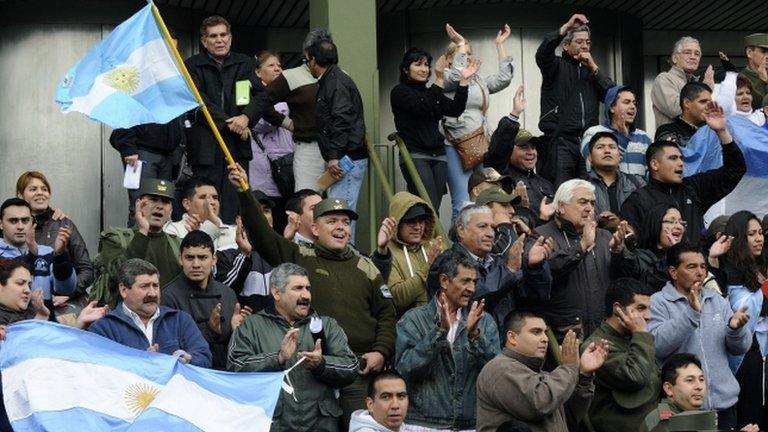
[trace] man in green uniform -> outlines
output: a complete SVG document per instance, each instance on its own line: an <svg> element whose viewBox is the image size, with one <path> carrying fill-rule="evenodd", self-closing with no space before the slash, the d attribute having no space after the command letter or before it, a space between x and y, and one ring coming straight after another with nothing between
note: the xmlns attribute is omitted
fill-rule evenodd
<svg viewBox="0 0 768 432"><path fill-rule="evenodd" d="M661 376L662 388L666 397L658 405L656 409L652 411L646 416L641 428L641 432L705 431L717 431L717 411L713 410L700 411L706 396L706 384L700 362L695 355L686 353L677 353L669 357L662 367ZM742 427L741 432L759 432L758 425L750 424Z"/></svg>
<svg viewBox="0 0 768 432"><path fill-rule="evenodd" d="M610 349L608 358L603 365L595 374L595 395L589 409L589 419L596 432L638 429L646 415L657 406L659 394L659 371L655 361L654 338L646 329L647 322L650 318L650 289L639 281L629 278L622 278L613 282L606 295L606 319L601 325L582 345L582 350L586 349L592 342L608 341Z"/></svg>
<svg viewBox="0 0 768 432"><path fill-rule="evenodd" d="M273 266L286 262L292 262L306 268L313 291L313 306L317 313L330 316L336 320L349 338L349 346L360 359L361 369L354 383L342 389L340 399L346 423L354 410L365 408L368 374L382 370L394 354L396 314L391 294L381 275L371 260L358 254L350 247L351 221L357 219L357 215L343 199L332 198L321 201L314 208L312 231L316 239L312 247L298 245L282 237L271 228L264 216L258 203L249 192L239 191L242 220L253 248L268 263ZM238 188L241 179L246 179L245 172L241 166L230 166L229 180Z"/></svg>
<svg viewBox="0 0 768 432"><path fill-rule="evenodd" d="M762 102L764 97L768 92L768 69L766 69L766 58L768 58L768 34L762 33L757 33L745 37L745 51L748 61L747 67L741 71L740 76L748 80L751 86L752 102L753 109L762 109Z"/></svg>

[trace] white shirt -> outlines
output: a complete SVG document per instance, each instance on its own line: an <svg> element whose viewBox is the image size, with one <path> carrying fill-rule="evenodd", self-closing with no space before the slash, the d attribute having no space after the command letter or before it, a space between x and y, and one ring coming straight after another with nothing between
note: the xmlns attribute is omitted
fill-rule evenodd
<svg viewBox="0 0 768 432"><path fill-rule="evenodd" d="M238 249L235 237L236 235L236 226L232 225L228 225L223 223L218 227L207 219L201 223L199 229L209 235L212 239L216 250ZM168 234L174 235L182 239L188 234L185 222L188 217L186 212L180 221L174 222L169 221L162 229Z"/></svg>
<svg viewBox="0 0 768 432"><path fill-rule="evenodd" d="M153 323L159 316L160 313L159 306L156 311L146 324L146 326L138 315L127 307L123 302L122 307L124 312L130 317L137 326L144 334L151 345L153 344Z"/></svg>

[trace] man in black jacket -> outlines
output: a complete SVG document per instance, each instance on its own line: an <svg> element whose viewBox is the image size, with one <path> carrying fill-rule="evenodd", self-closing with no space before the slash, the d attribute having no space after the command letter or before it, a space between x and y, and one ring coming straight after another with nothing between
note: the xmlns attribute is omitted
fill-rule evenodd
<svg viewBox="0 0 768 432"><path fill-rule="evenodd" d="M687 223L685 240L698 245L704 227L703 216L710 207L730 193L737 185L746 171L746 164L741 151L726 128L726 118L722 108L710 101L705 114L706 124L715 131L722 146L723 167L683 178L683 159L678 145L670 141L658 141L649 146L646 156L650 178L646 186L633 192L621 206L621 216L637 228L649 209L658 203L667 203L680 209L683 218Z"/></svg>
<svg viewBox="0 0 768 432"><path fill-rule="evenodd" d="M585 162L580 153L580 139L586 129L597 124L599 119L599 103L604 100L606 92L613 84L612 80L602 73L591 54L590 28L585 25L589 22L584 15L575 14L555 32L549 33L539 47L536 54L536 62L542 73L540 129L544 134L544 144L538 149L549 154L541 155L543 163L539 171L558 187L565 180L583 176L586 172ZM556 56L555 51L560 45L562 49L562 56Z"/></svg>
<svg viewBox="0 0 768 432"><path fill-rule="evenodd" d="M327 197L344 198L354 211L356 207L360 188L367 168L368 156L365 141L366 130L363 115L363 104L358 90L352 78L339 68L337 48L333 42L330 33L325 29L320 28L311 31L307 38L310 43L303 54L313 76L318 78L318 89L316 103L316 115L319 147L327 169L337 180L327 191ZM351 164L343 168L340 162L346 156ZM353 225L352 238L353 244L355 231Z"/></svg>
<svg viewBox="0 0 768 432"><path fill-rule="evenodd" d="M211 16L202 21L200 32L204 51L187 59L185 63L224 141L236 162L245 167L252 156L249 128L257 124L268 104L261 81L255 76L255 59L243 54L231 52L232 37L229 23L221 16ZM224 223L233 224L237 206L236 192L227 179L226 163L222 152L202 113L199 109L194 114L191 128L187 130L187 155L194 177L203 177L211 179L220 193L221 211L220 216Z"/></svg>
<svg viewBox="0 0 768 432"><path fill-rule="evenodd" d="M708 106L712 101L712 92L710 87L706 84L695 82L691 82L684 85L680 94L680 105L682 110L682 114L669 123L659 126L656 131L655 136L655 141L670 141L675 143L681 147L685 147L690 139L700 127L706 124L705 114Z"/></svg>

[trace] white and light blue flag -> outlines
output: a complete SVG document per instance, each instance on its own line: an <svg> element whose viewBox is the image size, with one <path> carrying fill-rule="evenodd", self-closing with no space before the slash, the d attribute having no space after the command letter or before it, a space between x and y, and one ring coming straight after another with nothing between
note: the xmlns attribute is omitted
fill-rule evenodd
<svg viewBox="0 0 768 432"><path fill-rule="evenodd" d="M233 373L217 371L181 364L172 356L133 349L97 335L47 321L27 320L10 326L0 352L3 398L11 425L18 431L86 431L90 432L125 431L268 431L276 404L280 394L284 373Z"/></svg>
<svg viewBox="0 0 768 432"><path fill-rule="evenodd" d="M716 217L723 214L732 214L741 210L748 210L756 214L761 219L768 211L768 143L768 129L756 125L745 116L732 115L728 117L728 129L743 153L747 167L747 171L735 189L722 200L712 206L703 217L707 225ZM689 141L686 146L681 148L684 160L684 175L687 176L717 168L722 166L722 149L716 134L707 126L700 128Z"/></svg>
<svg viewBox="0 0 768 432"><path fill-rule="evenodd" d="M126 128L145 123L167 123L185 112L199 105L182 75L164 40L152 13L150 4L118 26L102 41L93 48L74 66L70 69L57 88L56 100L60 105L62 112L77 111L114 128Z"/></svg>

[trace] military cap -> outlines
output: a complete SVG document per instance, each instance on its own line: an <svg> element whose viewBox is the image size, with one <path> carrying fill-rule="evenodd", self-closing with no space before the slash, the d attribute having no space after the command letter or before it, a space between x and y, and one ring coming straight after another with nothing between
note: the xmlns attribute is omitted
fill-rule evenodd
<svg viewBox="0 0 768 432"><path fill-rule="evenodd" d="M520 203L521 197L513 190L512 194L508 194L501 188L491 188L483 191L479 194L476 200L476 204L481 205L486 205L493 202L504 203L511 203L515 205Z"/></svg>
<svg viewBox="0 0 768 432"><path fill-rule="evenodd" d="M760 47L768 49L768 34L764 33L756 33L745 37L744 42L747 47L753 46Z"/></svg>
<svg viewBox="0 0 768 432"><path fill-rule="evenodd" d="M346 200L338 198L326 198L319 202L314 208L313 213L313 217L315 220L321 216L326 215L324 214L339 212L348 214L351 220L358 220L358 215L355 211L351 209Z"/></svg>
<svg viewBox="0 0 768 432"><path fill-rule="evenodd" d="M141 179L141 183L139 191L139 196L143 196L148 195L161 197L169 199L173 202L174 198L175 186L173 182L165 180L152 178Z"/></svg>
<svg viewBox="0 0 768 432"><path fill-rule="evenodd" d="M533 140L534 136L530 132L525 129L520 129L516 135L514 145L517 146L524 146L529 144L533 144L533 145L537 144L537 140Z"/></svg>
<svg viewBox="0 0 768 432"><path fill-rule="evenodd" d="M484 182L500 183L500 184L506 180L508 181L512 179L506 175L502 175L496 170L493 168L487 167L474 172L470 177L468 184L468 189L471 190L475 187Z"/></svg>

